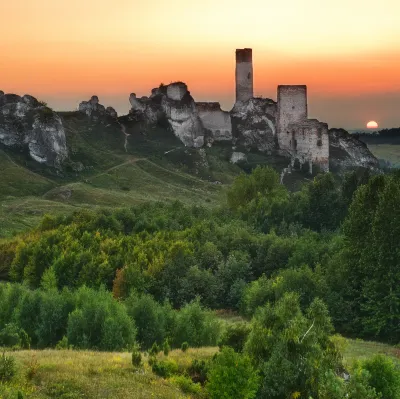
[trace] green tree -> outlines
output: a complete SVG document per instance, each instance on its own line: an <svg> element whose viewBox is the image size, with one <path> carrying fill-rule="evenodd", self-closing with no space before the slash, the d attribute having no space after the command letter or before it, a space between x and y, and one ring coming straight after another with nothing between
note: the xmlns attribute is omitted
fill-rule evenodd
<svg viewBox="0 0 400 399"><path fill-rule="evenodd" d="M330 334L333 330L326 306L318 299L314 300L306 312L302 312L298 295L291 293L287 293L273 305L268 304L257 312L252 322L250 334L245 347L245 351L261 371L261 386L258 394L259 398L284 399L301 395L305 397L318 397L319 384L323 375L328 372L334 372L341 364L341 358L334 343L330 338Z"/></svg>
<svg viewBox="0 0 400 399"><path fill-rule="evenodd" d="M231 347L224 347L212 362L208 374L208 381L206 388L212 399L250 399L255 398L258 390L259 382L259 378L256 371L253 367L250 360L247 356L236 353Z"/></svg>

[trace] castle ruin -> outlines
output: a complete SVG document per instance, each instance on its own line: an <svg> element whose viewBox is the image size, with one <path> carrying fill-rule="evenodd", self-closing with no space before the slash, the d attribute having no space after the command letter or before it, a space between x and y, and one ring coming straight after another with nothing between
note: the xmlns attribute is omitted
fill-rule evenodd
<svg viewBox="0 0 400 399"><path fill-rule="evenodd" d="M138 98L133 92L130 96L131 110L129 115L136 120L142 120L155 124L160 118L168 121L170 128L185 146L199 148L205 145L211 146L215 142L231 142L233 151L237 154L242 154L239 158L243 159L246 155L240 151L260 151L270 155L277 154L291 159L289 169L299 166L313 173L313 166L317 166L321 171L329 171L329 138L328 125L315 119L308 119L307 85L279 85L277 91L277 101L253 96L253 65L252 48L236 49L236 67L235 71L236 103L230 112L223 111L219 102L196 102L191 95L186 84L182 82L176 82L153 89L150 96Z"/></svg>
<svg viewBox="0 0 400 399"><path fill-rule="evenodd" d="M308 163L310 173L312 173L312 166L317 165L322 171L329 171L329 142L328 125L315 119L308 119L307 89L307 85L278 85L277 94L275 130L277 137L277 141L280 151L289 153L291 157L293 165L297 160L302 165ZM236 49L236 103L235 107L241 106L253 98L253 78L252 49Z"/></svg>

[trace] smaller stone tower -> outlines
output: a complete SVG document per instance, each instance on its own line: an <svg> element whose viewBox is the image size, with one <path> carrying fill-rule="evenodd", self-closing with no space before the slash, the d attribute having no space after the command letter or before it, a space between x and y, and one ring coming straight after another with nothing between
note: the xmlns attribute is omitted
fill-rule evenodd
<svg viewBox="0 0 400 399"><path fill-rule="evenodd" d="M244 102L249 100L249 99L253 98L253 72L252 53L252 49L248 48L243 49L236 49L236 102L240 101Z"/></svg>

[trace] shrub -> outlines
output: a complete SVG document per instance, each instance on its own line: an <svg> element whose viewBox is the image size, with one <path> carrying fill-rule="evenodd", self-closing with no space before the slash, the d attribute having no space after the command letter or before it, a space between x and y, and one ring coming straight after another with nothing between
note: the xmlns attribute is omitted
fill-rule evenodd
<svg viewBox="0 0 400 399"><path fill-rule="evenodd" d="M174 376L171 378L171 382L179 387L184 393L189 394L197 394L201 392L201 385L197 383L195 383L189 378L183 375L177 375L179 376Z"/></svg>
<svg viewBox="0 0 400 399"><path fill-rule="evenodd" d="M183 342L181 346L181 348L182 352L186 352L189 348L189 346L188 342Z"/></svg>
<svg viewBox="0 0 400 399"><path fill-rule="evenodd" d="M370 359L365 360L361 365L362 368L369 372L368 382L371 387L375 388L376 392L381 394L383 399L400 399L400 371L392 360L388 357L382 355L378 355Z"/></svg>
<svg viewBox="0 0 400 399"><path fill-rule="evenodd" d="M207 362L203 360L194 359L191 365L188 370L188 373L192 379L195 383L199 383L203 386L207 380L207 374L209 370L209 362Z"/></svg>
<svg viewBox="0 0 400 399"><path fill-rule="evenodd" d="M157 356L160 351L160 348L156 342L154 342L149 352L149 355L152 356Z"/></svg>
<svg viewBox="0 0 400 399"><path fill-rule="evenodd" d="M58 350L65 350L69 348L68 342L68 338L66 336L62 336L64 337L57 343L56 348Z"/></svg>
<svg viewBox="0 0 400 399"><path fill-rule="evenodd" d="M132 354L132 364L134 368L140 368L142 365L142 356L140 351L138 347L136 345L133 349Z"/></svg>
<svg viewBox="0 0 400 399"><path fill-rule="evenodd" d="M211 399L251 399L256 397L259 385L259 379L256 371L253 367L248 357L237 353L231 348L225 347L215 358L211 364L208 376L208 382L206 387Z"/></svg>
<svg viewBox="0 0 400 399"><path fill-rule="evenodd" d="M3 382L10 381L14 376L16 372L16 368L15 361L14 357L6 355L4 351L3 353L0 357L0 381Z"/></svg>
<svg viewBox="0 0 400 399"><path fill-rule="evenodd" d="M179 368L176 362L172 360L165 360L163 361L155 361L152 365L152 371L157 375L161 377L166 378L170 377L175 374L179 372Z"/></svg>
<svg viewBox="0 0 400 399"><path fill-rule="evenodd" d="M163 352L165 356L169 356L168 355L171 349L169 344L168 339L165 339L163 345Z"/></svg>
<svg viewBox="0 0 400 399"><path fill-rule="evenodd" d="M245 323L236 323L234 324L229 324L223 334L218 344L221 349L224 346L229 346L233 348L237 352L242 352L246 341L248 336L250 332L250 326Z"/></svg>

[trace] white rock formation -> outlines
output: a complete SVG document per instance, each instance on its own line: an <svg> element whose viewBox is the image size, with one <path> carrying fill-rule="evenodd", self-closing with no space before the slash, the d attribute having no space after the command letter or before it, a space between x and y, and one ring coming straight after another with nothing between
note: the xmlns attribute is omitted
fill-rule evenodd
<svg viewBox="0 0 400 399"><path fill-rule="evenodd" d="M232 126L231 117L229 113L230 112L222 111L219 102L199 102L195 104L201 121L204 128L210 132L211 138L211 142L216 141L232 141Z"/></svg>
<svg viewBox="0 0 400 399"><path fill-rule="evenodd" d="M269 153L277 149L276 130L276 122L277 104L271 99L253 98L245 102L237 102L231 112L233 131L233 137L236 145L242 146L249 150L252 149Z"/></svg>
<svg viewBox="0 0 400 399"><path fill-rule="evenodd" d="M26 149L33 160L59 169L68 155L66 142L65 131L60 117L49 108L39 103L34 97L27 95L22 97L12 94L5 94L0 91L0 143L8 147L14 148L22 150Z"/></svg>
<svg viewBox="0 0 400 399"><path fill-rule="evenodd" d="M230 162L234 164L235 164L241 161L247 161L247 157L245 153L239 152L233 152L231 156L231 158Z"/></svg>
<svg viewBox="0 0 400 399"><path fill-rule="evenodd" d="M185 146L198 148L204 146L204 138L205 132L197 111L196 105L185 84L181 82L177 82L166 86L160 86L159 88L153 89L150 98L143 97L139 100L133 92L129 98L132 108L130 112L131 116L137 120L143 120L153 125L162 119L166 119L175 136L180 139Z"/></svg>
<svg viewBox="0 0 400 399"><path fill-rule="evenodd" d="M97 119L102 116L108 116L115 119L118 117L117 113L114 108L110 107L105 108L104 106L99 103L99 98L95 95L88 101L82 101L78 107L78 111L85 113L88 116Z"/></svg>
<svg viewBox="0 0 400 399"><path fill-rule="evenodd" d="M329 129L330 151L330 163L333 169L333 170L354 168L359 167L368 168L374 170L379 170L379 162L368 149L367 145L343 129Z"/></svg>

